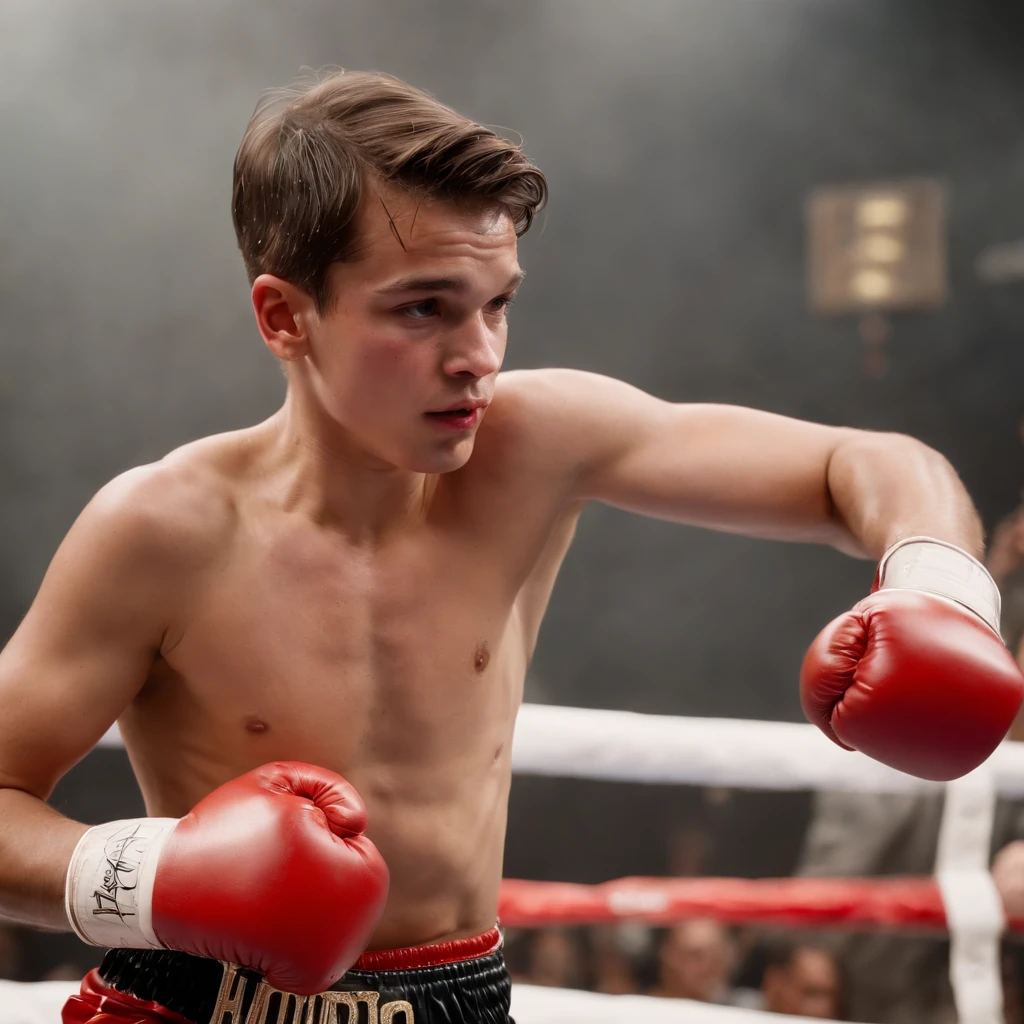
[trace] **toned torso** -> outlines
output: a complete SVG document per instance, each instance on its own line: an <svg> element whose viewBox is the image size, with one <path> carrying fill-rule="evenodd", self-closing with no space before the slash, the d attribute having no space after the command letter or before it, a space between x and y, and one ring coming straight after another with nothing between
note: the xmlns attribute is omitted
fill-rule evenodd
<svg viewBox="0 0 1024 1024"><path fill-rule="evenodd" d="M354 784L368 805L369 833L391 867L390 901L371 945L377 948L442 940L483 931L494 923L501 872L513 726L539 624L579 513L554 478L545 478L544 461L525 450L511 408L503 410L501 388L479 431L476 452L463 469L432 479L422 507L398 530L358 539L289 505L265 457L270 426L210 439L170 457L189 461L210 489L209 506L218 526L216 553L189 584L143 686L119 721L150 815L180 816L216 786L258 765L277 759L310 762L338 772Z"/></svg>
<svg viewBox="0 0 1024 1024"><path fill-rule="evenodd" d="M854 553L883 551L898 518L901 534L957 538L965 531L912 514L926 495L942 492L949 507L971 509L950 467L923 446L731 407L669 404L609 378L565 369L501 374L471 455L452 458L447 434L404 429L434 476L390 475L399 460L353 466L322 445L335 437L311 400L304 413L312 429L288 430L281 413L258 427L197 442L111 482L91 501L59 546L31 608L0 656L0 914L36 926L67 927L63 901L67 866L86 827L45 805L58 781L118 719L150 814L180 816L221 783L274 759L305 760L347 776L368 804L369 830L391 868L391 895L373 947L426 943L480 932L494 923L501 874L512 733L523 681L553 584L584 502L594 500L649 516L756 536L827 542ZM911 510L872 519L858 503L860 492L877 493L876 477ZM406 358L396 348L381 344L380 359ZM390 419L374 419L380 435L390 437Z"/></svg>

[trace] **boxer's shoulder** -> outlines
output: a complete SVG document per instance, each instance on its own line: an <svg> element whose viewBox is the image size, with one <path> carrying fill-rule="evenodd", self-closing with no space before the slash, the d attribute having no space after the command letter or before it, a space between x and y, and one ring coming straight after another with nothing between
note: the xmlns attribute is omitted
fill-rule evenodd
<svg viewBox="0 0 1024 1024"><path fill-rule="evenodd" d="M552 451L552 440L571 441L573 437L587 437L596 421L602 419L602 411L626 385L614 379L587 371L561 368L506 371L499 376L492 405L485 423L514 437L517 442L536 440L545 453Z"/></svg>
<svg viewBox="0 0 1024 1024"><path fill-rule="evenodd" d="M115 477L96 494L82 517L107 533L111 542L136 557L167 558L185 569L221 549L237 520L241 452L239 442L230 440L228 434L187 444L155 462L134 467Z"/></svg>
<svg viewBox="0 0 1024 1024"><path fill-rule="evenodd" d="M564 407L567 402L575 406L583 405L598 398L603 390L622 386L622 382L606 376L588 371L570 368L549 367L534 369L503 371L497 379L494 402L495 406L511 410L534 411L539 409Z"/></svg>
<svg viewBox="0 0 1024 1024"><path fill-rule="evenodd" d="M499 377L493 403L483 424L496 434L520 447L537 470L547 466L556 473L577 475L583 469L619 447L630 432L624 429L623 414L629 412L638 400L653 404L652 399L625 382L593 372L561 368L503 372Z"/></svg>
<svg viewBox="0 0 1024 1024"><path fill-rule="evenodd" d="M576 462L573 433L575 394L578 388L579 371L545 368L541 369L503 371L498 377L493 398L478 433L473 456L465 467L452 477L457 481L498 481L502 487L514 487L524 501L533 502L533 495L540 492L556 495L562 490L559 482L574 473Z"/></svg>

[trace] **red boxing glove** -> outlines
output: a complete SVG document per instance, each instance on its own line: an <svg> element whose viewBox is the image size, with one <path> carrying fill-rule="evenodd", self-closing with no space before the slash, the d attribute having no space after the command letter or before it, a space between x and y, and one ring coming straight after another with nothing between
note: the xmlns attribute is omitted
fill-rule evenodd
<svg viewBox="0 0 1024 1024"><path fill-rule="evenodd" d="M374 844L365 836L366 810L354 788L335 773L307 764L277 761L247 773L213 791L181 819L149 818L107 823L89 830L78 844L68 870L65 901L69 919L78 936L90 944L174 949L246 966L260 972L274 988L306 995L328 989L359 957L382 913L388 890L389 871Z"/></svg>
<svg viewBox="0 0 1024 1024"><path fill-rule="evenodd" d="M807 717L840 746L858 750L887 765L927 780L946 781L965 775L987 759L1008 732L1024 698L1024 678L999 636L999 591L984 567L960 548L926 538L911 538L894 545L881 560L872 595L829 624L816 638L805 656L800 678L802 706Z"/></svg>

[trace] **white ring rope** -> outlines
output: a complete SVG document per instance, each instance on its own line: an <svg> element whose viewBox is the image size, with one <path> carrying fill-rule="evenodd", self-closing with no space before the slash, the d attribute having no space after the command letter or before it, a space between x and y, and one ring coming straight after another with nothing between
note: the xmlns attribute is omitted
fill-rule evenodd
<svg viewBox="0 0 1024 1024"><path fill-rule="evenodd" d="M68 997L79 992L79 982L61 981L49 981L26 983L0 981L0 1024L55 1024L61 1020L61 1010Z"/></svg>
<svg viewBox="0 0 1024 1024"><path fill-rule="evenodd" d="M864 755L839 748L812 725L747 720L680 717L532 704L520 707L512 753L513 771L523 774L651 783L690 784L778 790L837 790L891 793L938 791L942 785L911 777L874 761ZM998 794L1024 797L1024 743L1003 742L988 761ZM100 746L121 746L121 737L115 725L100 741Z"/></svg>
<svg viewBox="0 0 1024 1024"><path fill-rule="evenodd" d="M716 1006L692 1001L633 996L612 996L588 992L514 984L512 988L512 1012L518 1024L564 1024L568 1021L592 1024L621 1024L625 1022L643 1022L647 1024L786 1024L811 1024L810 1018L763 1013L759 1011ZM69 982L20 983L0 981L0 1024L55 1024L60 1018L60 1009L67 997L78 991L78 984Z"/></svg>
<svg viewBox="0 0 1024 1024"><path fill-rule="evenodd" d="M690 1000L656 998L641 996L613 996L596 993L513 984L511 1013L518 1024L564 1024L568 1022L592 1024L721 1024L811 1024L812 1019L800 1016L770 1014L762 1011L714 1005Z"/></svg>
<svg viewBox="0 0 1024 1024"><path fill-rule="evenodd" d="M935 875L943 899L950 936L950 977L960 1024L1001 1024L1004 1020L1000 957L1000 939L1007 925L1002 902L989 870L989 860L996 799L994 782L989 764L984 764L973 772L947 786L937 851Z"/></svg>
<svg viewBox="0 0 1024 1024"><path fill-rule="evenodd" d="M676 717L626 712L524 704L520 710L512 753L513 770L525 774L657 783L696 784L743 788L834 790L900 793L941 790L941 785L903 774L861 754L840 749L812 725L728 719ZM1010 796L1024 796L1024 743L1002 743L988 761L998 793Z"/></svg>

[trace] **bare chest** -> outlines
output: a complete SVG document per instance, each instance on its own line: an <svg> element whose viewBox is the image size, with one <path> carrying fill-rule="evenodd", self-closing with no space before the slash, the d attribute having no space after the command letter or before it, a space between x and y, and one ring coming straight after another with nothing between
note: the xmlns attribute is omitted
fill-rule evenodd
<svg viewBox="0 0 1024 1024"><path fill-rule="evenodd" d="M315 535L276 535L272 541L245 537L206 588L183 629L137 702L136 715L146 717L149 729L188 730L197 739L207 727L230 747L259 748L258 760L281 757L310 760L339 770L398 761L427 762L443 751L448 760L461 749L470 757L490 758L510 734L526 668L529 643L515 609L523 572L507 560L479 557L473 546L434 537L427 543L406 543L386 552L360 552Z"/></svg>

